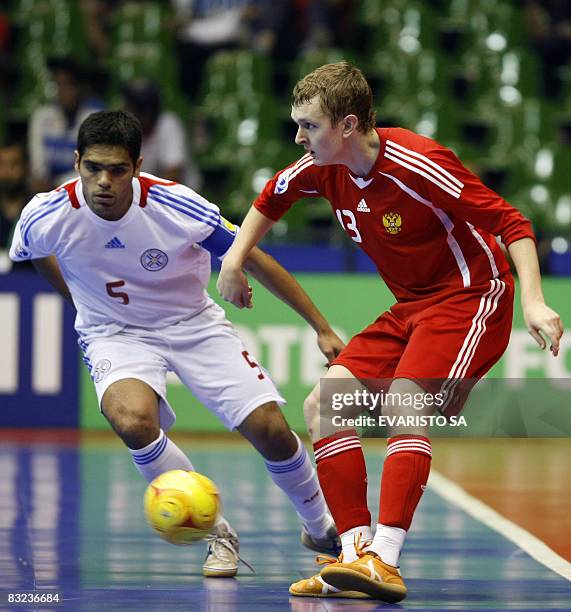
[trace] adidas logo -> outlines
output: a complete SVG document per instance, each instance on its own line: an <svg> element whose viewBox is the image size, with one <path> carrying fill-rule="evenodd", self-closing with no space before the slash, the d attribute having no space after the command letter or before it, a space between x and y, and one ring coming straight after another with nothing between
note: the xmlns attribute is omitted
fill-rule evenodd
<svg viewBox="0 0 571 612"><path fill-rule="evenodd" d="M368 213L370 212L370 208L367 205L364 199L361 199L357 207L357 212L364 212Z"/></svg>
<svg viewBox="0 0 571 612"><path fill-rule="evenodd" d="M113 237L110 241L105 244L105 248L113 249L114 248L125 248L125 246L117 237Z"/></svg>

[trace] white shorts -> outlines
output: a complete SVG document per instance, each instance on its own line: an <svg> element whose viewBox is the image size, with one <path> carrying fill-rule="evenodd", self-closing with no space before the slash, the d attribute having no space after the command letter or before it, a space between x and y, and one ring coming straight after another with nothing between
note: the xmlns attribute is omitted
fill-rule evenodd
<svg viewBox="0 0 571 612"><path fill-rule="evenodd" d="M166 375L169 370L175 372L186 387L231 430L235 429L258 407L267 402L285 403L268 374L248 352L232 325L226 318L224 310L216 304L212 304L199 314L168 327L154 330L128 327L110 336L80 339L79 343L85 354L84 361L90 370L100 405L105 391L113 383L124 378L135 378L147 383L160 397L160 426L166 432L177 418L166 398Z"/></svg>

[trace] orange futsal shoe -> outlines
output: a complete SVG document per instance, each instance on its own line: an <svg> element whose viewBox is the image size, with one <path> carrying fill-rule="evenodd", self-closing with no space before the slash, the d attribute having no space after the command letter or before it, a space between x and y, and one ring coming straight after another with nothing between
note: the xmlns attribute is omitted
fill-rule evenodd
<svg viewBox="0 0 571 612"><path fill-rule="evenodd" d="M351 563L338 562L330 565L323 570L319 577L323 579L329 585L341 590L363 593L373 598L389 603L397 603L406 597L407 590L398 568L385 564L376 553L359 550L357 560Z"/></svg>
<svg viewBox="0 0 571 612"><path fill-rule="evenodd" d="M319 573L307 579L303 579L292 584L288 590L291 595L303 597L328 598L342 598L367 599L370 597L364 593L353 591L345 591L334 587L324 581ZM334 565L339 565L342 560L342 555L337 559L333 557L319 555L316 560L319 565L327 564L330 567Z"/></svg>

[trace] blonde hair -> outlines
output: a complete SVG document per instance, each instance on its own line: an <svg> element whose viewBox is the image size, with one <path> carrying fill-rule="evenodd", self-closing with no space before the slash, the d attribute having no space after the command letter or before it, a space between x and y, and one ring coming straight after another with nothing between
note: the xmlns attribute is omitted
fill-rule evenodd
<svg viewBox="0 0 571 612"><path fill-rule="evenodd" d="M316 96L319 96L322 110L330 119L333 126L350 114L356 115L359 121L357 129L365 133L375 127L376 121L371 88L360 70L346 61L323 65L310 73L297 82L293 91L292 103L294 107L308 102Z"/></svg>

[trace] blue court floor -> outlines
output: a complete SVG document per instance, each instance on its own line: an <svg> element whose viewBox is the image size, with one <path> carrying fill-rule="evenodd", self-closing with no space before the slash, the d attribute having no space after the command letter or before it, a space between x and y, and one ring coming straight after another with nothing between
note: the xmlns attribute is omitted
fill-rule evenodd
<svg viewBox="0 0 571 612"><path fill-rule="evenodd" d="M401 605L333 599L302 599L288 596L288 584L315 572L314 555L300 546L298 521L285 496L273 486L258 456L245 444L188 440L181 444L198 470L212 477L221 489L225 515L241 534L241 554L255 569L255 575L242 565L238 578L202 578L201 565L205 549L202 543L180 548L165 543L146 526L141 503L145 485L120 443L100 439L71 444L3 442L0 449L0 610L145 611L197 610L215 612L290 610L296 612L386 610L571 610L571 584L527 555L515 545L427 489L400 561L410 595ZM9 605L8 594L29 591L59 593L60 605ZM375 517L378 497L378 476L383 454L368 451L371 506Z"/></svg>

